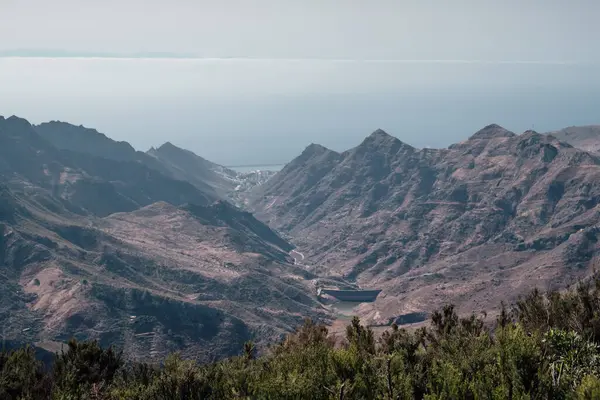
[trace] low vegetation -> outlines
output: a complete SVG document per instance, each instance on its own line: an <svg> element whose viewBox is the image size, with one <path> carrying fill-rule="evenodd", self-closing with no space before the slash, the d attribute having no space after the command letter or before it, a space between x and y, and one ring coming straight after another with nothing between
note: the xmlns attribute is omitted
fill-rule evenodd
<svg viewBox="0 0 600 400"><path fill-rule="evenodd" d="M161 365L127 363L115 349L103 349L94 342L70 342L65 350L56 356L53 365L47 368L37 360L31 347L0 354L0 398L5 399L253 399L594 399L600 399L600 279L596 277L567 292L542 293L536 289L509 309L503 305L496 322L490 326L479 316L460 317L453 306L447 306L431 315L429 327L409 330L394 326L378 338L355 317L347 328L345 344L334 343L325 327L308 321L294 333L257 358L253 343L246 343L239 356L203 366L171 354Z"/></svg>

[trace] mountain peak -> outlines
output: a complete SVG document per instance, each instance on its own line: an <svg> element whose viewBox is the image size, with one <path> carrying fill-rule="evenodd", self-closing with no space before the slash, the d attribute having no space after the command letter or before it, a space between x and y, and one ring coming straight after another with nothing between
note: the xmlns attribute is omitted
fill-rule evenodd
<svg viewBox="0 0 600 400"><path fill-rule="evenodd" d="M390 135L382 129L380 127L373 132L371 133L369 137L393 137Z"/></svg>
<svg viewBox="0 0 600 400"><path fill-rule="evenodd" d="M169 154L172 156L181 155L185 154L187 156L191 156L201 158L201 157L189 150L179 147L175 145L169 141L167 141L155 150L156 152L165 154ZM203 159L201 160L207 161Z"/></svg>
<svg viewBox="0 0 600 400"><path fill-rule="evenodd" d="M311 144L307 146L303 152L303 154L317 154L329 151L333 151L319 144L313 143L311 143Z"/></svg>
<svg viewBox="0 0 600 400"><path fill-rule="evenodd" d="M402 141L395 137L389 134L382 129L377 129L368 136L363 142L363 143L367 142L390 143L399 143L397 142L404 144Z"/></svg>
<svg viewBox="0 0 600 400"><path fill-rule="evenodd" d="M225 178L219 173L216 172L221 166L203 158L190 150L179 147L168 141L156 149L152 148L147 153L159 161L162 165L166 167L170 174L180 180L187 180L203 190L208 191L216 191L222 194L221 191L233 185L231 181Z"/></svg>
<svg viewBox="0 0 600 400"><path fill-rule="evenodd" d="M76 125L64 122L54 120L34 126L35 131L41 136L59 149L68 150L83 153L90 154L94 156L122 161L129 161L135 159L136 151L128 142L114 140L108 137L104 134L93 128L89 128L82 125Z"/></svg>
<svg viewBox="0 0 600 400"><path fill-rule="evenodd" d="M302 153L296 159L292 161L292 163L300 161L300 162L304 162L308 160L315 159L320 159L332 157L338 157L340 154L332 150L319 144L312 143L306 147Z"/></svg>
<svg viewBox="0 0 600 400"><path fill-rule="evenodd" d="M14 115L13 115L5 119L3 116L0 121L4 122L10 126L14 127L25 128L30 128L31 124L26 119L18 117Z"/></svg>
<svg viewBox="0 0 600 400"><path fill-rule="evenodd" d="M183 150L177 146L176 146L169 141L167 141L159 147L158 148L157 150L159 151L164 150L173 150L177 149L178 150Z"/></svg>
<svg viewBox="0 0 600 400"><path fill-rule="evenodd" d="M381 129L377 129L368 136L363 141L357 148L358 149L368 150L371 151L377 149L386 149L394 152L402 148L409 149L414 149L413 147L403 142L399 139L389 134Z"/></svg>
<svg viewBox="0 0 600 400"><path fill-rule="evenodd" d="M184 157L187 159L192 159L196 162L199 162L207 168L211 168L217 166L217 164L207 160L190 150L180 147L179 147L168 141L155 150L155 152L166 157Z"/></svg>
<svg viewBox="0 0 600 400"><path fill-rule="evenodd" d="M48 145L47 144L35 131L30 123L26 119L18 117L13 115L7 118L0 118L0 134L9 136L14 137L26 137L38 146L44 147Z"/></svg>
<svg viewBox="0 0 600 400"><path fill-rule="evenodd" d="M508 130L497 124L493 123L493 124L488 125L478 131L469 138L471 139L484 139L505 138L512 137L516 136L516 134Z"/></svg>
<svg viewBox="0 0 600 400"><path fill-rule="evenodd" d="M19 117L15 115L12 115L5 120L15 122L19 121L20 122L24 122L28 124L30 123L25 119L20 117Z"/></svg>

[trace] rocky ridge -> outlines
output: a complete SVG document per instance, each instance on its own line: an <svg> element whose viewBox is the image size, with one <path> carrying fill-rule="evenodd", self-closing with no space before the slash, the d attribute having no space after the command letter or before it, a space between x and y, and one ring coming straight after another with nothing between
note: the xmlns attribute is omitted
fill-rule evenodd
<svg viewBox="0 0 600 400"><path fill-rule="evenodd" d="M97 339L104 345L114 344L124 349L129 358L149 361L174 351L204 361L238 353L246 340L255 340L259 347L278 339L308 316L324 320L330 318L311 293L313 275L294 265L287 253L294 247L250 214L201 190L189 182L174 179L135 160L118 160L55 147L24 119L0 117L0 267L4 271L0 276L0 321L6 328L2 333L6 340L34 342L45 348L54 348L71 337Z"/></svg>
<svg viewBox="0 0 600 400"><path fill-rule="evenodd" d="M565 128L561 130L550 132L547 133L562 141L570 144L575 147L579 148L586 151L595 152L600 152L600 125L591 125L587 126L576 126Z"/></svg>
<svg viewBox="0 0 600 400"><path fill-rule="evenodd" d="M457 303L465 311L487 311L504 299L512 299L534 286L560 288L589 273L594 266L600 210L600 159L594 154L580 150L551 136L528 131L519 136L493 123L478 131L467 140L444 149L416 149L378 129L357 147L340 154L313 144L263 186L256 188L250 204L258 217L273 227L294 238L309 264L366 288L382 288L383 292L374 304L363 305L356 311L377 324L397 315L432 310L447 302Z"/></svg>

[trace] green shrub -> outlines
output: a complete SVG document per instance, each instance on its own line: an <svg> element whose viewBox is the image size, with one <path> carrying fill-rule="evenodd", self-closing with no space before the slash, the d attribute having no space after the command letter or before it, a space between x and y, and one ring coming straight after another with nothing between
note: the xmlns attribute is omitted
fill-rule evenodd
<svg viewBox="0 0 600 400"><path fill-rule="evenodd" d="M577 394L577 399L582 400L595 400L600 399L600 380L597 376L591 375L586 375L583 379L576 392Z"/></svg>
<svg viewBox="0 0 600 400"><path fill-rule="evenodd" d="M545 294L535 290L519 301L511 312L503 305L495 327L487 326L481 316L461 317L451 305L431 314L430 326L410 331L394 325L379 338L356 317L349 323L343 343L336 343L325 327L308 320L280 343L259 355L252 341L240 348L240 356L205 365L199 365L176 354L168 357L162 366L138 363L123 363L119 351L101 348L97 342L70 341L67 350L57 355L51 369L46 371L29 348L0 353L0 399L50 399L54 400L97 399L109 400L124 399L148 400L187 399L465 399L600 399L600 360L598 318L600 314L600 280L583 282L573 291Z"/></svg>
<svg viewBox="0 0 600 400"><path fill-rule="evenodd" d="M35 357L34 351L30 346L25 348L5 353L0 356L0 399L7 400L16 399L42 399L50 396L51 388L51 381L43 368L42 364Z"/></svg>
<svg viewBox="0 0 600 400"><path fill-rule="evenodd" d="M115 352L112 348L102 349L96 341L82 342L78 342L73 339L68 342L68 347L67 351L57 355L53 367L53 379L57 392L64 396L77 396L82 397L95 390L107 390L111 384L117 372L123 365L120 352Z"/></svg>

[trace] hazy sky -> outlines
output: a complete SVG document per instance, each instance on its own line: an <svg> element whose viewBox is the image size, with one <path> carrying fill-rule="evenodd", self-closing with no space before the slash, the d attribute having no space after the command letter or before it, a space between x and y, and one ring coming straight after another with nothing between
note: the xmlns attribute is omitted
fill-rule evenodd
<svg viewBox="0 0 600 400"><path fill-rule="evenodd" d="M299 153L308 143L317 142L341 150L355 145L375 128L381 128L416 146L444 146L463 138L487 123L495 122L518 131L532 127L545 131L569 125L600 123L600 51L599 2L594 0L446 1L439 0L395 1L309 0L299 1L103 0L0 0L0 115L16 114L35 122L57 119L93 127L116 139L127 140L141 150L168 140L218 162L232 164L285 162Z"/></svg>

